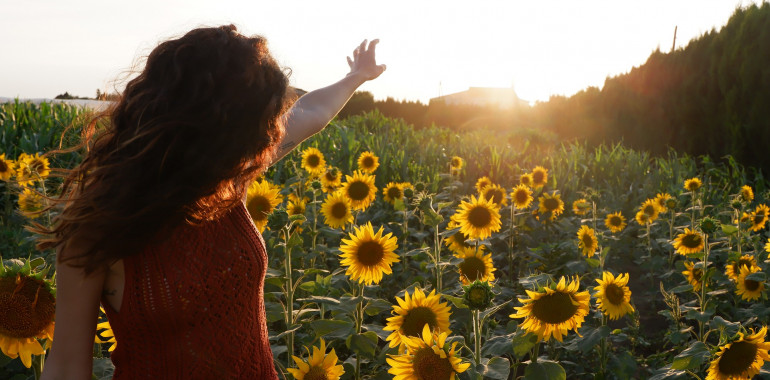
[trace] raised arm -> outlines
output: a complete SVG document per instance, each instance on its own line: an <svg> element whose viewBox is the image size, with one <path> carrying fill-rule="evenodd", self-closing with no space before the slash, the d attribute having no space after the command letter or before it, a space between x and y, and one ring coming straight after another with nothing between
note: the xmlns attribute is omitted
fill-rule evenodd
<svg viewBox="0 0 770 380"><path fill-rule="evenodd" d="M365 40L353 51L353 59L346 57L351 70L345 77L333 84L323 88L309 92L297 100L287 113L286 128L286 135L280 146L277 154L276 161L283 157L304 140L323 129L336 115L350 98L356 89L365 82L376 78L386 70L386 65L377 65L375 57L375 48L379 40L375 39L369 43Z"/></svg>

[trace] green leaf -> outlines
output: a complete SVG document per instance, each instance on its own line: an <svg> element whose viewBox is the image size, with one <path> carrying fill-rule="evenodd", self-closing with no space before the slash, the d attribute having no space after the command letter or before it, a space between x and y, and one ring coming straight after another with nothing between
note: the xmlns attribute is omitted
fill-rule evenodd
<svg viewBox="0 0 770 380"><path fill-rule="evenodd" d="M764 282L767 278L766 274L762 272L755 272L757 273L752 273L746 276L745 279L760 282Z"/></svg>
<svg viewBox="0 0 770 380"><path fill-rule="evenodd" d="M396 199L394 202L394 209L397 211L404 211L406 208L405 204L402 199Z"/></svg>
<svg viewBox="0 0 770 380"><path fill-rule="evenodd" d="M455 307L463 309L467 309L468 307L464 302L463 298L451 296L449 295L443 295L443 297L451 302L452 302Z"/></svg>
<svg viewBox="0 0 770 380"><path fill-rule="evenodd" d="M376 333L371 331L369 331L362 334L356 334L352 335L346 339L346 344L349 349L358 354L370 357L374 357L375 351L377 347L378 337Z"/></svg>
<svg viewBox="0 0 770 380"><path fill-rule="evenodd" d="M482 356L498 356L513 353L513 348L511 344L512 340L516 333L514 333L503 336L496 336L491 338L485 342L482 348Z"/></svg>
<svg viewBox="0 0 770 380"><path fill-rule="evenodd" d="M385 311L391 310L393 306L390 302L382 299L372 299L366 304L365 309L365 313L370 316L374 316L379 314Z"/></svg>
<svg viewBox="0 0 770 380"><path fill-rule="evenodd" d="M525 370L524 377L525 380L566 380L566 372L558 363L551 361L539 361L536 363L532 363L528 364Z"/></svg>
<svg viewBox="0 0 770 380"><path fill-rule="evenodd" d="M713 311L708 311L702 312L695 310L690 310L686 315L686 317L704 323L708 322L713 314L714 314Z"/></svg>
<svg viewBox="0 0 770 380"><path fill-rule="evenodd" d="M327 319L323 320L315 320L309 323L315 332L317 337L322 337L326 336L334 338L346 338L353 332L354 328L353 322L341 320L330 320Z"/></svg>
<svg viewBox="0 0 770 380"><path fill-rule="evenodd" d="M496 356L491 358L485 363L484 362L481 369L481 373L485 379L492 379L505 380L508 378L510 370L510 364L509 360L501 357Z"/></svg>
<svg viewBox="0 0 770 380"><path fill-rule="evenodd" d="M534 346L538 341L537 335L528 333L526 330L521 329L517 331L512 340L512 344L513 350L515 356L520 359L527 355Z"/></svg>
<svg viewBox="0 0 770 380"><path fill-rule="evenodd" d="M672 363L671 368L677 370L696 369L700 367L704 360L710 356L707 346L702 342L697 341L688 347L688 348L674 358L674 362Z"/></svg>
<svg viewBox="0 0 770 380"><path fill-rule="evenodd" d="M597 259L590 258L586 258L585 260L591 267L595 268L599 266L600 265L600 261Z"/></svg>
<svg viewBox="0 0 770 380"><path fill-rule="evenodd" d="M590 353L593 348L598 345L602 338L605 338L609 336L611 331L608 326L601 326L597 328L593 328L589 327L580 332L583 336L583 338L577 341L577 345L580 350L584 353Z"/></svg>
<svg viewBox="0 0 770 380"><path fill-rule="evenodd" d="M442 216L431 209L427 207L427 209L423 211L422 223L430 227L434 227L440 224L443 220Z"/></svg>
<svg viewBox="0 0 770 380"><path fill-rule="evenodd" d="M726 224L722 224L721 226L723 233L727 235L731 235L736 233L738 232L738 228L735 226Z"/></svg>

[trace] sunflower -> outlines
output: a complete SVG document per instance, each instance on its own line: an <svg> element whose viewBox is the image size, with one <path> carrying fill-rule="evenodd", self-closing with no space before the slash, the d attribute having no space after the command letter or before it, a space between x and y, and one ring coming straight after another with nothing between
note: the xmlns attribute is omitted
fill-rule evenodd
<svg viewBox="0 0 770 380"><path fill-rule="evenodd" d="M5 154L0 154L0 180L8 181L15 172L15 163L11 160L5 160Z"/></svg>
<svg viewBox="0 0 770 380"><path fill-rule="evenodd" d="M740 191L740 195L742 199L746 202L752 202L754 198L754 194L753 190L750 186L746 185L745 185L741 187Z"/></svg>
<svg viewBox="0 0 770 380"><path fill-rule="evenodd" d="M701 251L704 247L704 240L701 234L688 228L685 228L685 232L676 236L678 237L674 240L673 245L676 250L676 252L682 255L686 255L692 253L697 253Z"/></svg>
<svg viewBox="0 0 770 380"><path fill-rule="evenodd" d="M739 259L735 260L728 261L728 264L726 265L725 274L728 278L734 281L738 280L740 273L740 268L745 265L751 268L752 267L757 266L757 261L752 255L744 254Z"/></svg>
<svg viewBox="0 0 770 380"><path fill-rule="evenodd" d="M640 211L644 212L648 217L650 223L654 222L658 217L660 210L661 210L658 203L655 199L648 199L644 201L640 207Z"/></svg>
<svg viewBox="0 0 770 380"><path fill-rule="evenodd" d="M511 195L512 204L518 209L527 209L533 200L532 193L531 189L525 184L521 184L513 188Z"/></svg>
<svg viewBox="0 0 770 380"><path fill-rule="evenodd" d="M635 218L636 222L640 225L645 225L650 223L650 220L648 215L641 210L636 213Z"/></svg>
<svg viewBox="0 0 770 380"><path fill-rule="evenodd" d="M737 282L736 294L741 296L742 299L748 301L757 300L763 296L764 287L764 282L747 279L746 277L754 273L760 272L762 270L757 266L752 266L744 265L740 267L740 273Z"/></svg>
<svg viewBox="0 0 770 380"><path fill-rule="evenodd" d="M465 235L460 231L458 231L453 234L444 240L444 244L450 249L450 251L454 252L456 257L461 258L465 256L466 252L470 251L474 253L476 249L474 244L469 244ZM459 227L459 223L458 223L453 219L451 219L447 226L448 231ZM483 251L485 246L483 245L479 245L479 251Z"/></svg>
<svg viewBox="0 0 770 380"><path fill-rule="evenodd" d="M766 252L770 253L770 237L764 247L765 251Z"/></svg>
<svg viewBox="0 0 770 380"><path fill-rule="evenodd" d="M569 330L578 331L590 309L590 295L588 291L578 292L579 282L577 278L567 284L562 276L556 286L551 285L540 291L525 291L530 298L518 298L524 306L516 307L517 313L509 315L513 318L526 318L520 326L529 332L537 335L540 340L548 341L552 336L561 342Z"/></svg>
<svg viewBox="0 0 770 380"><path fill-rule="evenodd" d="M461 157L457 156L453 156L451 160L450 161L450 169L454 171L457 171L461 170L464 165L464 161Z"/></svg>
<svg viewBox="0 0 770 380"><path fill-rule="evenodd" d="M699 266L697 267L695 266L700 264L695 264L689 261L685 261L684 263L686 270L681 272L686 278L689 284L693 285L693 290L697 292L700 290L703 284L702 278L703 276L703 269Z"/></svg>
<svg viewBox="0 0 770 380"><path fill-rule="evenodd" d="M495 184L491 184L483 188L481 192L480 191L480 196L490 200L499 208L503 207L507 205L506 191L499 185Z"/></svg>
<svg viewBox="0 0 770 380"><path fill-rule="evenodd" d="M493 184L491 180L491 179L486 176L483 176L477 180L476 185L475 184L478 193L481 193L484 188L488 186Z"/></svg>
<svg viewBox="0 0 770 380"><path fill-rule="evenodd" d="M309 147L302 152L301 167L306 171L312 176L318 176L322 174L325 170L326 162L322 153L318 149L313 147Z"/></svg>
<svg viewBox="0 0 770 380"><path fill-rule="evenodd" d="M322 185L322 190L327 193L334 192L341 184L342 173L337 169L332 167L328 167L325 171L323 175L320 176L320 180Z"/></svg>
<svg viewBox="0 0 770 380"><path fill-rule="evenodd" d="M391 367L387 372L394 375L393 380L419 380L423 379L440 380L454 380L457 374L462 373L470 367L470 363L463 363L456 350L457 342L452 342L450 349L446 347L447 332L439 333L432 331L426 323L421 330L421 335L413 340L406 353L399 355L391 355L386 360Z"/></svg>
<svg viewBox="0 0 770 380"><path fill-rule="evenodd" d="M39 216L40 212L43 208L43 200L39 193L29 188L24 188L18 197L17 203L20 211L24 216L31 218L35 218Z"/></svg>
<svg viewBox="0 0 770 380"><path fill-rule="evenodd" d="M16 174L17 180L20 186L27 186L32 184L38 180L46 178L50 173L50 164L48 159L44 157L40 157L40 153L36 153L34 156L22 152L17 161L17 170Z"/></svg>
<svg viewBox="0 0 770 380"><path fill-rule="evenodd" d="M467 238L482 240L490 236L494 232L499 231L502 225L500 215L495 204L488 200L471 196L470 202L462 201L461 205L454 216L454 220L459 223L460 230Z"/></svg>
<svg viewBox="0 0 770 380"><path fill-rule="evenodd" d="M583 198L577 200L572 203L572 209L574 214L579 216L586 215L588 211L591 207L592 205L585 199L581 199Z"/></svg>
<svg viewBox="0 0 770 380"><path fill-rule="evenodd" d="M375 233L370 221L366 225L354 228L354 232L349 233L349 239L342 239L342 244L339 248L341 252L341 265L347 267L346 274L354 281L368 285L377 284L381 281L383 274L392 274L391 265L400 260L394 252L397 247L397 238L390 233L384 236L382 227Z"/></svg>
<svg viewBox="0 0 770 380"><path fill-rule="evenodd" d="M590 257L594 256L596 251L598 247L598 241L595 234L595 231L591 228L583 224L577 233L578 241L578 246L581 250L583 255L590 258Z"/></svg>
<svg viewBox="0 0 770 380"><path fill-rule="evenodd" d="M548 170L541 166L536 166L531 173L532 177L532 187L538 188L543 186L547 183L548 177Z"/></svg>
<svg viewBox="0 0 770 380"><path fill-rule="evenodd" d="M287 204L286 209L289 216L298 215L304 215L306 210L307 201L303 196L303 199L290 200Z"/></svg>
<svg viewBox="0 0 770 380"><path fill-rule="evenodd" d="M625 228L627 224L626 225L625 219L621 213L622 212L617 212L612 214L607 215L605 222L605 225L611 232L616 233L621 231Z"/></svg>
<svg viewBox="0 0 770 380"><path fill-rule="evenodd" d="M273 186L265 180L260 181L255 181L248 187L246 206L255 224L261 233L263 232L268 222L268 217L282 201L282 197L279 193L279 188Z"/></svg>
<svg viewBox="0 0 770 380"><path fill-rule="evenodd" d="M466 250L461 257L463 260L458 266L461 281L463 285L468 285L476 280L490 282L494 280L494 273L495 269L493 264L491 252L485 255L480 249L477 253L475 250Z"/></svg>
<svg viewBox="0 0 770 380"><path fill-rule="evenodd" d="M658 206L659 211L661 212L665 212L671 209L673 207L669 207L669 200L673 199L671 195L667 193L658 193L656 197L654 199Z"/></svg>
<svg viewBox="0 0 770 380"><path fill-rule="evenodd" d="M563 213L564 209L564 202L560 199L560 195L553 192L551 194L543 193L541 197L538 198L539 202L539 206L538 211L542 214L550 213L550 219L553 220L559 215Z"/></svg>
<svg viewBox="0 0 770 380"><path fill-rule="evenodd" d="M595 279L600 284L593 289L598 292L595 296L597 301L597 305L610 320L615 320L634 312L634 308L630 303L631 292L627 285L630 278L627 273L621 274L616 277L609 271L604 271L601 279Z"/></svg>
<svg viewBox="0 0 770 380"><path fill-rule="evenodd" d="M108 348L108 352L113 352L117 346L117 342L110 324L108 320L104 319L106 320L97 324L97 332L95 338L95 343L106 344L111 344ZM105 314L104 309L100 307L100 311Z"/></svg>
<svg viewBox="0 0 770 380"><path fill-rule="evenodd" d="M684 188L688 191L694 192L698 190L702 185L702 183L700 179L696 177L692 177L694 178L688 179L686 180L684 184Z"/></svg>
<svg viewBox="0 0 770 380"><path fill-rule="evenodd" d="M379 164L379 158L371 152L367 151L361 153L357 161L358 167L360 171L365 173L372 174L378 168Z"/></svg>
<svg viewBox="0 0 770 380"><path fill-rule="evenodd" d="M20 358L25 367L30 368L32 355L44 355L45 349L37 339L53 340L55 309L56 300L53 282L45 277L48 270L37 271L32 268L29 261L25 260L21 264L7 267L0 262L0 350L11 359ZM11 260L16 262L20 260Z"/></svg>
<svg viewBox="0 0 770 380"><path fill-rule="evenodd" d="M404 195L402 184L399 183L389 182L383 190L384 200L392 205L395 205L396 200L401 200Z"/></svg>
<svg viewBox="0 0 770 380"><path fill-rule="evenodd" d="M532 174L526 173L521 175L519 179L519 183L520 185L524 185L528 187L532 187L533 185L533 181Z"/></svg>
<svg viewBox="0 0 770 380"><path fill-rule="evenodd" d="M312 353L308 349L308 359L304 360L296 356L291 355L298 368L287 368L286 370L293 375L296 380L338 380L344 372L343 365L337 365L338 358L333 348L327 355L325 341L321 339L320 347L312 346Z"/></svg>
<svg viewBox="0 0 770 380"><path fill-rule="evenodd" d="M750 214L750 219L751 225L749 228L749 230L756 232L761 230L765 228L765 225L768 220L768 215L770 212L770 208L763 204L761 204L756 207L755 211Z"/></svg>
<svg viewBox="0 0 770 380"><path fill-rule="evenodd" d="M427 324L431 330L441 333L449 331L450 308L446 302L441 302L441 294L436 294L435 289L427 295L419 288L415 288L412 295L407 291L403 300L396 296L397 305L393 305L392 317L387 318L387 323L383 330L393 332L385 339L389 342L389 347L394 347L408 345L411 339L418 337L423 328Z"/></svg>
<svg viewBox="0 0 770 380"><path fill-rule="evenodd" d="M770 347L770 343L765 342L767 327L765 326L755 333L753 329L747 336L739 332L737 340L719 347L719 351L714 359L710 363L707 375L706 380L727 380L750 379L759 373L766 360L770 360L770 355L767 354Z"/></svg>
<svg viewBox="0 0 770 380"><path fill-rule="evenodd" d="M351 210L351 202L340 190L326 197L321 207L321 212L325 219L326 224L333 228L343 228L348 223L352 223L354 220Z"/></svg>
<svg viewBox="0 0 770 380"><path fill-rule="evenodd" d="M356 170L352 176L346 175L346 181L343 185L342 190L346 197L351 200L351 205L354 210L364 210L375 200L377 189L374 184L375 178L373 175L366 174Z"/></svg>

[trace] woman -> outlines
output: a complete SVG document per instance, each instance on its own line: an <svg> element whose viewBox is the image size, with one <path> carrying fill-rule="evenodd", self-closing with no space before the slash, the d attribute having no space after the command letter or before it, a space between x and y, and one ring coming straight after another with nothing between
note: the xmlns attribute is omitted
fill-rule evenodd
<svg viewBox="0 0 770 380"><path fill-rule="evenodd" d="M63 210L39 248L57 248L57 303L55 339L45 366L44 379L91 379L92 349L99 304L104 306L119 344L112 356L116 378L276 378L266 330L263 288L267 260L263 241L249 217L244 204L246 189L259 173L326 125L344 105L358 86L379 76L386 67L375 62L375 40L368 44L364 41L347 60L351 70L341 81L302 96L293 105L286 75L270 56L264 38L241 36L234 26L194 29L182 37L164 42L152 51L141 74L130 82L103 124L100 117L90 122L84 133L89 150L81 164L66 177L60 201Z"/></svg>

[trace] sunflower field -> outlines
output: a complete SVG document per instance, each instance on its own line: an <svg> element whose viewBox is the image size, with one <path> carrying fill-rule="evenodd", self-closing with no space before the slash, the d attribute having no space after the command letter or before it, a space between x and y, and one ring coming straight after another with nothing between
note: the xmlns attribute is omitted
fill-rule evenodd
<svg viewBox="0 0 770 380"><path fill-rule="evenodd" d="M372 113L336 121L265 172L248 190L247 209L267 242L269 263L264 292L270 340L279 377L302 379L770 379L767 286L770 189L761 171L740 165L730 158L691 157L671 151L663 158L617 145L592 147L579 143L565 143L541 132L516 130L503 135L480 131L459 133L436 127L417 130L403 122ZM77 132L64 129L79 120L82 110L62 105L13 103L0 107L0 184L3 198L0 285L0 378L23 379L39 377L50 341L54 338L55 272L52 253L34 251L32 235L23 228L28 222L51 223L52 212L42 212L46 195L55 194L59 184L51 171L77 165L79 153L45 155L62 141L71 142ZM94 379L111 378L109 354L118 345L103 314L95 337Z"/></svg>

